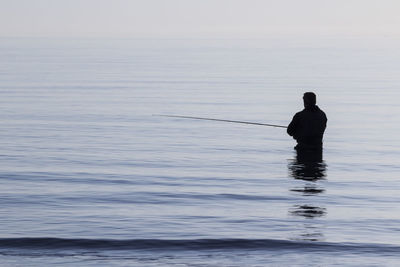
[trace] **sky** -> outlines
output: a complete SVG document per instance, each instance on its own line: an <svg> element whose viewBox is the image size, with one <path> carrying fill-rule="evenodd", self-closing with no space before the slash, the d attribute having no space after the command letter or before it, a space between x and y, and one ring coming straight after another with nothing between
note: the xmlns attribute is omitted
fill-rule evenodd
<svg viewBox="0 0 400 267"><path fill-rule="evenodd" d="M201 37L263 37L271 35L400 35L400 0L395 0L0 0L0 37L86 37Z"/></svg>

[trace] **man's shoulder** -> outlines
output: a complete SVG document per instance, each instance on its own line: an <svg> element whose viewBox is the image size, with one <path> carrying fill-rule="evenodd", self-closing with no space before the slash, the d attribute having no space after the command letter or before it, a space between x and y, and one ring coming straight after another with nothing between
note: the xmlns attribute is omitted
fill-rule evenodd
<svg viewBox="0 0 400 267"><path fill-rule="evenodd" d="M304 117L315 116L315 114L319 114L319 116L327 117L324 111L322 110L317 106L316 106L312 109L314 110L307 109L303 109L303 110L296 113L295 116L296 117Z"/></svg>
<svg viewBox="0 0 400 267"><path fill-rule="evenodd" d="M293 116L298 117L305 115L307 111L304 109L298 112Z"/></svg>
<svg viewBox="0 0 400 267"><path fill-rule="evenodd" d="M324 113L324 111L318 106L315 107L321 112Z"/></svg>
<svg viewBox="0 0 400 267"><path fill-rule="evenodd" d="M326 117L326 113L321 109L318 107L318 109L320 113L321 114L325 117Z"/></svg>
<svg viewBox="0 0 400 267"><path fill-rule="evenodd" d="M296 113L295 114L293 117L293 119L298 119L304 116L303 113L304 115L304 110L302 111L300 111Z"/></svg>

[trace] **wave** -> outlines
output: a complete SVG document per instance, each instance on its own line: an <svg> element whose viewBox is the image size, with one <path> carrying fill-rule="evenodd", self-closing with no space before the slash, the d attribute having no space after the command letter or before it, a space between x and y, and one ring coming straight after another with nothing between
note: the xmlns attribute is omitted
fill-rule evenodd
<svg viewBox="0 0 400 267"><path fill-rule="evenodd" d="M104 239L74 239L52 238L2 238L0 241L0 249L46 249L50 250L65 249L104 250L224 250L239 249L262 250L289 250L337 252L342 251L364 253L400 253L400 246L381 244L338 243L277 240L269 239L187 239L177 240L155 239L134 239L126 240Z"/></svg>

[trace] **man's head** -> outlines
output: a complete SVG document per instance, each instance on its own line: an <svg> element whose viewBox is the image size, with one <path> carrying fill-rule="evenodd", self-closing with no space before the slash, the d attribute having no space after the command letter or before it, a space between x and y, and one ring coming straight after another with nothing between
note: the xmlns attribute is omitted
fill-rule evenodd
<svg viewBox="0 0 400 267"><path fill-rule="evenodd" d="M305 108L310 107L312 107L316 105L316 95L312 92L306 92L306 94L305 92L303 96L304 106Z"/></svg>

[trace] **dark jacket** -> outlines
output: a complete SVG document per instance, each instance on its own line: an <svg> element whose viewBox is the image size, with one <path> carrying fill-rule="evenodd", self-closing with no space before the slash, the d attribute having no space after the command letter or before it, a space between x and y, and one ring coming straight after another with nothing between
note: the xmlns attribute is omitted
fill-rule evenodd
<svg viewBox="0 0 400 267"><path fill-rule="evenodd" d="M287 133L291 136L296 140L298 144L297 148L322 148L322 144L323 136L326 126L327 118L325 114L318 106L314 105L306 108L300 112L296 113L293 118L287 129Z"/></svg>

